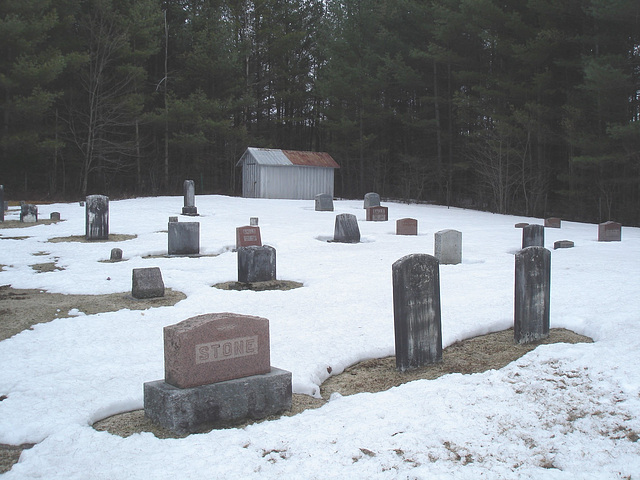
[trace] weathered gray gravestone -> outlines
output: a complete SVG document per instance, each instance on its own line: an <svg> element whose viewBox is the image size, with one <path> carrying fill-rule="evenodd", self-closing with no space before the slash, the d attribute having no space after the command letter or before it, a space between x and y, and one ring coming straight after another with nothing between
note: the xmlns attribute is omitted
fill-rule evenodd
<svg viewBox="0 0 640 480"><path fill-rule="evenodd" d="M168 255L199 255L200 226L200 222L168 222Z"/></svg>
<svg viewBox="0 0 640 480"><path fill-rule="evenodd" d="M549 333L550 313L550 270L551 252L541 246L526 247L515 255L515 285L514 318L514 338L517 343L530 343L548 337Z"/></svg>
<svg viewBox="0 0 640 480"><path fill-rule="evenodd" d="M4 186L0 184L0 222L4 222L4 213L5 209L4 196Z"/></svg>
<svg viewBox="0 0 640 480"><path fill-rule="evenodd" d="M161 271L159 267L150 267L148 268L141 268L133 269L132 274L132 296L135 298L140 299L162 297L164 296L164 283L162 277Z"/></svg>
<svg viewBox="0 0 640 480"><path fill-rule="evenodd" d="M183 185L184 199L184 205L182 209L182 214L190 216L198 216L197 209L195 205L195 185L193 180L185 180Z"/></svg>
<svg viewBox="0 0 640 480"><path fill-rule="evenodd" d="M558 249L573 248L574 246L574 242L569 240L560 240L554 242L554 249Z"/></svg>
<svg viewBox="0 0 640 480"><path fill-rule="evenodd" d="M259 218L257 217L250 217L250 221L249 225L252 226L258 226L259 224Z"/></svg>
<svg viewBox="0 0 640 480"><path fill-rule="evenodd" d="M38 210L36 205L28 204L25 203L21 205L20 221L26 223L33 223L37 222L38 218Z"/></svg>
<svg viewBox="0 0 640 480"><path fill-rule="evenodd" d="M60 221L60 212L51 212L50 215L50 220L55 221Z"/></svg>
<svg viewBox="0 0 640 480"><path fill-rule="evenodd" d="M107 196L99 195L91 195L86 197L85 209L86 215L86 240L103 240L109 238L109 199Z"/></svg>
<svg viewBox="0 0 640 480"><path fill-rule="evenodd" d="M621 231L622 225L619 223L611 221L607 221L598 225L598 241L621 241Z"/></svg>
<svg viewBox="0 0 640 480"><path fill-rule="evenodd" d="M522 240L522 248L526 248L532 246L537 246L544 247L544 228L542 225L532 224L523 227Z"/></svg>
<svg viewBox="0 0 640 480"><path fill-rule="evenodd" d="M324 193L315 196L315 211L334 211L333 198L331 195Z"/></svg>
<svg viewBox="0 0 640 480"><path fill-rule="evenodd" d="M238 254L237 263L238 261L238 282L245 283L262 282L276 280L276 249L270 246L266 245L264 246L254 246L242 247L237 250Z"/></svg>
<svg viewBox="0 0 640 480"><path fill-rule="evenodd" d="M113 248L110 253L110 260L113 261L118 261L122 260L122 256L123 254L122 249L118 248Z"/></svg>
<svg viewBox="0 0 640 480"><path fill-rule="evenodd" d="M435 233L434 236L434 255L440 264L447 264L451 265L460 264L462 261L462 233L456 230L450 229L446 229Z"/></svg>
<svg viewBox="0 0 640 480"><path fill-rule="evenodd" d="M396 363L396 368L401 371L442 361L442 344L439 266L437 259L431 255L423 254L414 254L403 257L394 263L392 267L394 320Z"/></svg>
<svg viewBox="0 0 640 480"><path fill-rule="evenodd" d="M365 194L364 199L364 209L375 206L380 206L380 198L379 194L372 192Z"/></svg>
<svg viewBox="0 0 640 480"><path fill-rule="evenodd" d="M197 316L164 328L164 348L165 380L144 383L144 402L145 416L168 429L179 434L198 432L214 426L222 426L245 419L258 419L287 410L291 407L292 392L291 373L270 366L269 324L267 319L230 313L218 313Z"/></svg>
<svg viewBox="0 0 640 480"><path fill-rule="evenodd" d="M352 214L340 214L336 216L334 231L334 242L349 243L359 243L361 238L356 216Z"/></svg>

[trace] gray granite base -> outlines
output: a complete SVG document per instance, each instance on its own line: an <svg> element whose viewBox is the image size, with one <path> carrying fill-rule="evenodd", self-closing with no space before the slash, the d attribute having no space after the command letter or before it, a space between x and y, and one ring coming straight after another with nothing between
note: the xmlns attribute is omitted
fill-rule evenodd
<svg viewBox="0 0 640 480"><path fill-rule="evenodd" d="M247 419L259 419L272 415L281 413L291 408L292 396L292 380L291 372L272 367L270 373L252 376L195 387L182 389L168 384L163 380L144 383L144 404L145 416L155 423L177 434L197 433L216 427L229 426Z"/></svg>

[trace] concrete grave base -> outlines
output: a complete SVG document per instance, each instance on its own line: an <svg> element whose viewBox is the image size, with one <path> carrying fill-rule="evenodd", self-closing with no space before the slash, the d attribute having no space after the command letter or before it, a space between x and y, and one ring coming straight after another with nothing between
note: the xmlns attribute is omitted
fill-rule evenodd
<svg viewBox="0 0 640 480"><path fill-rule="evenodd" d="M292 379L291 372L272 367L270 373L246 377L195 387L180 389L161 380L144 383L144 404L145 416L154 422L171 431L178 434L198 433L213 427L226 426L245 419L258 419L281 413L291 408L292 396Z"/></svg>

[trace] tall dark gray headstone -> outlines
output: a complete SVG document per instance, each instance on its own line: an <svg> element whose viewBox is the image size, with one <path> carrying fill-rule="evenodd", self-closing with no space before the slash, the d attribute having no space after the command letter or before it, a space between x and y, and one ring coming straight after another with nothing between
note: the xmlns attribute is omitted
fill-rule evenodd
<svg viewBox="0 0 640 480"><path fill-rule="evenodd" d="M334 231L334 242L349 243L356 243L360 242L360 233L356 217L352 214L340 214L336 216Z"/></svg>
<svg viewBox="0 0 640 480"><path fill-rule="evenodd" d="M396 359L396 368L401 371L442 361L441 309L440 298L439 263L435 257L425 254L414 254L403 257L392 265L394 322Z"/></svg>
<svg viewBox="0 0 640 480"><path fill-rule="evenodd" d="M159 267L151 267L147 268L141 268L133 269L132 274L132 297L140 299L162 297L164 296L164 283L162 277L161 271Z"/></svg>
<svg viewBox="0 0 640 480"><path fill-rule="evenodd" d="M315 211L334 211L333 198L331 195L324 193L315 196Z"/></svg>
<svg viewBox="0 0 640 480"><path fill-rule="evenodd" d="M109 199L107 196L99 195L91 195L86 197L85 209L86 215L86 240L104 240L109 238Z"/></svg>
<svg viewBox="0 0 640 480"><path fill-rule="evenodd" d="M197 209L195 205L195 185L193 180L185 180L183 185L184 199L184 205L182 209L182 214L190 216L198 216Z"/></svg>
<svg viewBox="0 0 640 480"><path fill-rule="evenodd" d="M534 246L544 247L544 226L536 224L531 224L523 227L522 240L522 249L529 247Z"/></svg>
<svg viewBox="0 0 640 480"><path fill-rule="evenodd" d="M450 229L446 229L435 233L434 236L434 255L438 260L440 264L454 265L462 263L462 233L456 230Z"/></svg>
<svg viewBox="0 0 640 480"><path fill-rule="evenodd" d="M376 206L380 206L380 195L376 193L372 192L365 194L364 199L364 207L362 208L367 208Z"/></svg>
<svg viewBox="0 0 640 480"><path fill-rule="evenodd" d="M4 196L4 186L0 184L0 222L4 222L4 213L5 209Z"/></svg>
<svg viewBox="0 0 640 480"><path fill-rule="evenodd" d="M168 255L199 255L200 226L200 222L168 222Z"/></svg>
<svg viewBox="0 0 640 480"><path fill-rule="evenodd" d="M276 280L276 249L265 244L264 246L251 246L238 248L238 282L245 283L262 282Z"/></svg>
<svg viewBox="0 0 640 480"><path fill-rule="evenodd" d="M548 337L550 320L550 269L551 252L543 247L534 246L525 248L516 254L515 261L514 339L518 344L530 343Z"/></svg>
<svg viewBox="0 0 640 480"><path fill-rule="evenodd" d="M22 205L21 203L20 221L26 223L33 223L37 222L38 218L38 210L36 205L23 203Z"/></svg>

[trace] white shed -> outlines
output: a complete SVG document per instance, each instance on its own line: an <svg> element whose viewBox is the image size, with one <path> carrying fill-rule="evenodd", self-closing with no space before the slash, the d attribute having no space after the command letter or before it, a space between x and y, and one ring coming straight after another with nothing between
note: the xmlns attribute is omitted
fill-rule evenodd
<svg viewBox="0 0 640 480"><path fill-rule="evenodd" d="M324 193L333 196L334 190L334 170L340 167L328 153L320 152L297 151L249 147L239 160L236 166L242 166L242 196L250 198L313 199L318 194Z"/></svg>

